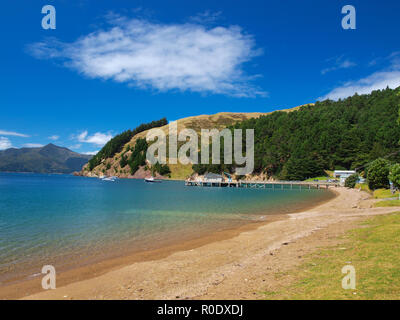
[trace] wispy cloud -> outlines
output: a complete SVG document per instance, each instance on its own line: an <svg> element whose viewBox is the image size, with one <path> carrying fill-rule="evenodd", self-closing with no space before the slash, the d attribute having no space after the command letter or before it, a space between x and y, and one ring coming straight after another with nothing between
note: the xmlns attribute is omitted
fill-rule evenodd
<svg viewBox="0 0 400 320"><path fill-rule="evenodd" d="M5 137L0 137L0 150L4 150L12 147L12 145L9 139Z"/></svg>
<svg viewBox="0 0 400 320"><path fill-rule="evenodd" d="M28 135L16 132L10 131L0 130L0 135L12 136L21 137L31 137Z"/></svg>
<svg viewBox="0 0 400 320"><path fill-rule="evenodd" d="M327 99L336 100L354 95L355 93L362 94L367 94L375 90L382 89L387 87L392 88L397 88L400 84L400 62L397 54L390 55L391 59L390 66L384 69L375 72L365 77L358 80L349 81L338 87L334 89L327 94L317 99L319 100L323 100Z"/></svg>
<svg viewBox="0 0 400 320"><path fill-rule="evenodd" d="M337 57L328 59L328 61L334 61L333 65L322 70L321 69L321 74L325 74L339 69L345 69L350 68L356 66L356 63L355 63L348 59L345 59L344 56L339 56L341 57Z"/></svg>
<svg viewBox="0 0 400 320"><path fill-rule="evenodd" d="M361 79L356 81L350 81L326 94L325 96L318 98L318 100L323 100L327 99L336 100L354 95L355 93L362 94L368 94L374 90L383 89L387 87L391 88L395 88L400 86L400 70L394 70L392 71L388 71L376 72L367 77Z"/></svg>
<svg viewBox="0 0 400 320"><path fill-rule="evenodd" d="M73 149L80 149L82 145L83 144L74 144L76 145L72 145L67 148L70 149L72 150Z"/></svg>
<svg viewBox="0 0 400 320"><path fill-rule="evenodd" d="M96 155L99 151L98 149L97 151L92 151L84 152L81 154L88 155Z"/></svg>
<svg viewBox="0 0 400 320"><path fill-rule="evenodd" d="M265 92L252 85L253 76L246 75L243 68L244 63L261 54L261 50L255 48L255 42L252 36L247 34L238 26L223 27L219 26L210 28L200 22L179 24L164 24L150 22L146 20L132 19L114 15L108 30L100 30L81 37L73 43L67 43L61 42L56 39L50 39L30 45L29 50L35 57L46 59L59 59L64 62L65 66L72 68L90 78L109 79L143 89L151 89L163 92L173 90L220 94L243 97L265 96ZM208 18L216 18L208 13Z"/></svg>
<svg viewBox="0 0 400 320"><path fill-rule="evenodd" d="M387 56L382 57L376 57L371 60L368 64L369 67L373 67L381 64L386 63L389 61L392 65L399 65L400 63L400 51L397 51L393 52Z"/></svg>
<svg viewBox="0 0 400 320"><path fill-rule="evenodd" d="M34 148L43 147L43 144L35 143L27 143L22 145L24 146L22 147L30 148Z"/></svg>
<svg viewBox="0 0 400 320"><path fill-rule="evenodd" d="M53 136L49 136L48 139L55 141L59 139L59 136L57 135L51 135Z"/></svg>
<svg viewBox="0 0 400 320"><path fill-rule="evenodd" d="M76 137L79 142L95 144L95 145L102 146L110 140L113 136L111 133L106 133L96 132L95 134L91 135L88 134L88 131L84 131Z"/></svg>
<svg viewBox="0 0 400 320"><path fill-rule="evenodd" d="M205 11L200 13L196 15L189 18L189 21L196 23L203 24L211 24L217 22L221 17L222 12L221 11L215 12L208 10Z"/></svg>

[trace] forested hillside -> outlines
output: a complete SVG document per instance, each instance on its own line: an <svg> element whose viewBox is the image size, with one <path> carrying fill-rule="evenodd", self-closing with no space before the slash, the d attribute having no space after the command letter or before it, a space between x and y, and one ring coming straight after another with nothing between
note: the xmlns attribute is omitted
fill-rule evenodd
<svg viewBox="0 0 400 320"><path fill-rule="evenodd" d="M400 162L399 150L400 128L397 122L400 103L400 88L375 91L367 95L355 95L344 100L334 101L328 100L283 111L276 111L269 114L233 114L225 113L209 116L197 116L178 120L178 129L191 128L199 132L201 128L209 129L214 128L221 129L225 127L243 129L254 129L255 139L255 167L254 174L291 180L299 180L324 175L326 170L363 168L366 164L380 157L393 161ZM90 162L82 171L82 175L95 176L103 174L125 177L140 177L144 174L135 174L139 168L145 167L144 155L148 145L144 143L136 148L136 143L146 137L146 130L160 125L168 135L168 126L165 119L140 126L134 130L125 132L112 139ZM153 168L158 172L170 172L173 179L183 179L195 172L201 174L208 172L234 172L234 165L184 165L179 164L163 168Z"/></svg>
<svg viewBox="0 0 400 320"><path fill-rule="evenodd" d="M276 176L281 179L300 180L321 175L325 170L344 169L351 169L362 167L378 157L386 157L390 160L400 162L400 156L395 153L399 150L400 128L397 122L400 103L400 87L394 90L388 89L380 91L375 91L367 95L355 95L344 100L334 101L328 100L303 107L290 113L278 111L255 119L250 119L235 125L231 128L254 129L255 139L255 173L265 172L270 176ZM195 165L194 170L199 173L209 171L214 172L233 171L233 166L215 165Z"/></svg>
<svg viewBox="0 0 400 320"><path fill-rule="evenodd" d="M128 142L137 134L152 128L159 127L166 125L168 122L166 118L162 118L162 119L148 123L139 125L139 126L132 130L127 130L117 135L110 140L105 145L89 162L89 169L91 170L100 164L104 160L108 158L112 158L116 153L120 152L126 143Z"/></svg>

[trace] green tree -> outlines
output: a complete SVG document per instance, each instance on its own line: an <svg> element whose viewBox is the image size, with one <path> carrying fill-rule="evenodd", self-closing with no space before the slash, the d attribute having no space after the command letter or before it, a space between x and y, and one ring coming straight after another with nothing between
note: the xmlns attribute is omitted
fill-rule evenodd
<svg viewBox="0 0 400 320"><path fill-rule="evenodd" d="M367 179L368 185L371 190L374 190L380 188L388 188L389 186L389 179L388 181L390 162L382 158L379 158L375 160L368 166L367 173Z"/></svg>
<svg viewBox="0 0 400 320"><path fill-rule="evenodd" d="M317 160L307 156L303 156L298 153L290 158L286 166L282 172L285 172L285 174L282 178L290 180L303 180L323 175L326 175L321 165Z"/></svg>
<svg viewBox="0 0 400 320"><path fill-rule="evenodd" d="M169 166L165 164L161 164L157 162L156 164L151 167L151 171L152 175L154 175L158 172L160 175L165 176L169 176L171 172Z"/></svg>
<svg viewBox="0 0 400 320"><path fill-rule="evenodd" d="M345 181L345 187L350 188L354 188L359 178L358 174L356 174L358 173L354 174L348 177Z"/></svg>
<svg viewBox="0 0 400 320"><path fill-rule="evenodd" d="M400 103L398 106L398 115L397 124L400 125ZM397 96L400 96L400 92L399 93L398 91ZM400 140L399 143L400 145Z"/></svg>
<svg viewBox="0 0 400 320"><path fill-rule="evenodd" d="M131 174L134 175L138 169L146 164L146 153L148 146L148 145L145 138L138 138L135 145L133 149L130 157L127 162L131 170Z"/></svg>
<svg viewBox="0 0 400 320"><path fill-rule="evenodd" d="M389 180L394 183L393 184L396 188L400 189L400 165L398 162L390 167Z"/></svg>
<svg viewBox="0 0 400 320"><path fill-rule="evenodd" d="M398 118L397 122L400 126L400 102L398 105ZM399 88L396 89L397 91L396 95L399 97L400 97L400 92Z"/></svg>
<svg viewBox="0 0 400 320"><path fill-rule="evenodd" d="M124 154L122 154L120 161L120 167L123 168L128 164L128 160L126 155Z"/></svg>

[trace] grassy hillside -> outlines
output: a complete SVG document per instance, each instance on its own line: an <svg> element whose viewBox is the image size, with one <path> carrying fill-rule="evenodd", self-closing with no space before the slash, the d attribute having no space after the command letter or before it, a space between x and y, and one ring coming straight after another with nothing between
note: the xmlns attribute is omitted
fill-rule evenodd
<svg viewBox="0 0 400 320"><path fill-rule="evenodd" d="M142 178L145 173L145 168L143 168L133 175L131 175L129 166L127 164L122 168L120 164L122 155L129 157L132 152L131 150L135 147L136 141L141 138L145 138L149 130L145 130L133 136L124 146L120 152L116 153L113 157L105 159L91 170L90 171L87 165L82 169L82 174L88 176L113 175L125 178L131 177L136 178ZM200 133L201 129L210 129L214 128L219 129L223 129L236 123L250 119L259 117L266 114L264 113L235 113L224 112L211 115L202 115L189 117L177 120L178 130L179 131L185 128L190 128ZM170 178L173 179L185 179L193 173L192 166L179 164L169 165L171 171ZM169 125L165 125L160 128L168 135L169 129ZM148 170L146 174L150 174Z"/></svg>

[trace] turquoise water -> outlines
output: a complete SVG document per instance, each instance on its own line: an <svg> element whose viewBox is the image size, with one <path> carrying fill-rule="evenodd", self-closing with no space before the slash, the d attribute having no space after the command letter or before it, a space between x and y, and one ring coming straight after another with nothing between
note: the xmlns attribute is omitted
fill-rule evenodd
<svg viewBox="0 0 400 320"><path fill-rule="evenodd" d="M39 272L44 264L52 264L57 268L66 269L131 252L161 247L167 244L192 238L217 230L221 230L253 221L257 221L270 214L292 212L314 203L330 198L332 193L322 190L277 190L230 188L212 188L186 187L183 182L173 181L151 184L146 183L141 180L119 180L115 182L102 181L97 179L64 175L48 175L0 173L0 283L16 278L23 278Z"/></svg>

